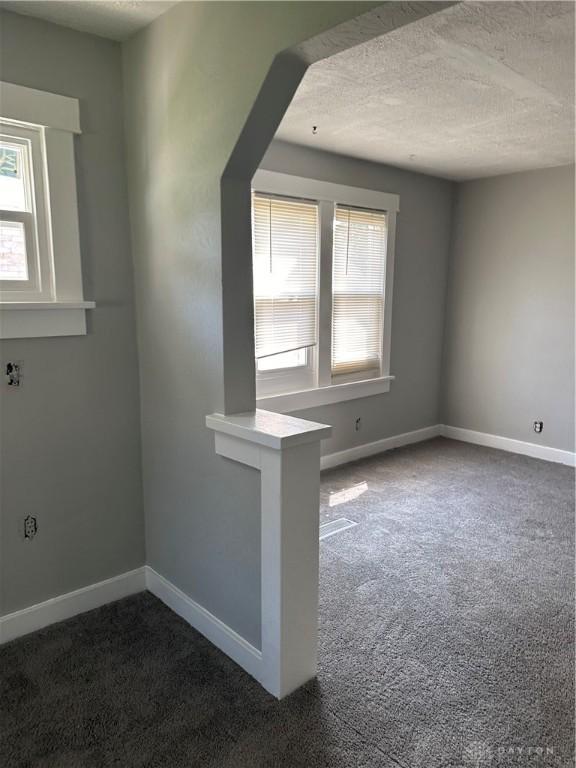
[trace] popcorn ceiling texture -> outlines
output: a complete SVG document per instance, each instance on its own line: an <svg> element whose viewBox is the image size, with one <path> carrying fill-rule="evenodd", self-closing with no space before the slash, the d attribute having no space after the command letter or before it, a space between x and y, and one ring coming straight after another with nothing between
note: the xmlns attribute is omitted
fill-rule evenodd
<svg viewBox="0 0 576 768"><path fill-rule="evenodd" d="M74 0L45 2L47 0L1 0L0 8L35 17L80 31L91 33L114 40L121 41L126 39L139 29L147 25L175 4L175 1L163 0Z"/></svg>
<svg viewBox="0 0 576 768"><path fill-rule="evenodd" d="M574 161L574 4L567 2L469 2L454 6L320 62L310 67L275 137L294 143L459 180L567 164Z"/></svg>

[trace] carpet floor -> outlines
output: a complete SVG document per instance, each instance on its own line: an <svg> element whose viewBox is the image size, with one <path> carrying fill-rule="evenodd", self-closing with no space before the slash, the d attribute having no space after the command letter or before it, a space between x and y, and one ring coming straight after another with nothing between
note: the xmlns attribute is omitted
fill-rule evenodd
<svg viewBox="0 0 576 768"><path fill-rule="evenodd" d="M574 677L574 471L566 467L440 438L323 473L321 501L321 523L344 517L358 524L321 542L320 668L317 679L278 704L245 673L149 593L131 597L9 643L0 649L0 767L7 768L416 768L570 767L574 765L573 681Z"/></svg>

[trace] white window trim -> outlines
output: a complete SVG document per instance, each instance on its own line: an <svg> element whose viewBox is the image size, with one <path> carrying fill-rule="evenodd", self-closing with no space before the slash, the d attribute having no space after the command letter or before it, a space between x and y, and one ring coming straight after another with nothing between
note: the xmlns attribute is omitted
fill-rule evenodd
<svg viewBox="0 0 576 768"><path fill-rule="evenodd" d="M320 284L318 381L314 387L293 391L281 392L268 390L257 395L257 407L265 409L285 413L388 392L394 377L390 373L391 327L396 225L396 217L399 210L399 199L398 195L285 174L266 170L258 170L252 179L252 189L257 192L316 200L320 207ZM387 254L386 263L381 367L373 376L357 380L357 375L338 377L337 383L332 379L330 362L332 297L331 288L333 235L332 226L333 215L328 215L337 204L387 211Z"/></svg>
<svg viewBox="0 0 576 768"><path fill-rule="evenodd" d="M44 182L47 189L46 200L49 207L49 225L53 274L50 293L32 301L0 300L0 339L86 334L86 310L96 307L94 302L85 300L83 294L74 147L74 134L80 134L79 103L76 99L0 81L0 116L2 120L43 127L46 164Z"/></svg>

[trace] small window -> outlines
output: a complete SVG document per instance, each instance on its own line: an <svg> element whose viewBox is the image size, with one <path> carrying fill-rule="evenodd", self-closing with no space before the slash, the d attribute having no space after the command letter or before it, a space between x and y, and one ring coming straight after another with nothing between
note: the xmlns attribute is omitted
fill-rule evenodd
<svg viewBox="0 0 576 768"><path fill-rule="evenodd" d="M3 122L0 125L0 294L3 300L32 301L51 297L52 288L52 273L48 234L46 230L46 203L43 180L43 168L44 164L41 129Z"/></svg>
<svg viewBox="0 0 576 768"><path fill-rule="evenodd" d="M75 165L74 137L80 133L79 103L76 99L0 81L0 339L86 334L85 310L94 308L94 302L85 301L83 295Z"/></svg>

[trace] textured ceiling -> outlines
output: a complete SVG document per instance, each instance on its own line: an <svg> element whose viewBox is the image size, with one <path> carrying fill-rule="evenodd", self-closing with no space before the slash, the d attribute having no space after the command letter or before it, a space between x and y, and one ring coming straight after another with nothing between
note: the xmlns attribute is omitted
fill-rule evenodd
<svg viewBox="0 0 576 768"><path fill-rule="evenodd" d="M162 14L176 3L151 0L42 0L38 1L18 0L2 0L0 7L23 14L36 17L78 30L91 33L118 41L124 40Z"/></svg>
<svg viewBox="0 0 576 768"><path fill-rule="evenodd" d="M574 2L466 2L450 8L311 66L275 136L283 140L455 179L466 179L571 163L574 159Z"/></svg>

